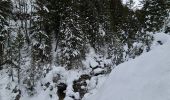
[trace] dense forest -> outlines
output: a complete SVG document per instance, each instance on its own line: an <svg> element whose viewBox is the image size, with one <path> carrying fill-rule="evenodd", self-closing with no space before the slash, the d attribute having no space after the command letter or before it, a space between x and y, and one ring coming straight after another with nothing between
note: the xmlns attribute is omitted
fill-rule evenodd
<svg viewBox="0 0 170 100"><path fill-rule="evenodd" d="M15 100L18 100L23 92L21 88L25 88L30 96L34 95L39 91L36 91L37 84L55 67L63 67L66 71L75 70L79 70L88 71L84 77L86 79L96 76L109 74L114 67L130 59L133 59L144 52L148 52L154 39L152 35L160 31L169 32L170 28L168 23L169 19L170 5L169 0L142 0L141 2L142 8L138 9L139 8L134 9L134 0L128 0L124 5L121 0L0 0L0 70L5 70L6 74L8 75L9 83L13 82L16 85L10 90L19 94L15 96ZM77 100L81 99L87 91L73 84L74 92L79 92L80 94L79 99L73 99ZM59 80L55 80L56 76L61 77L61 74L56 74L58 75L53 77L53 83L64 85ZM88 59L92 59L98 64L85 63ZM48 82L40 85L48 87L50 83ZM98 72L94 70L99 68L102 70ZM79 80L72 82L76 84ZM95 56L91 55L92 51ZM161 44L161 40L157 42ZM59 100L63 100L61 96ZM57 94L61 95L63 94L59 93Z"/></svg>

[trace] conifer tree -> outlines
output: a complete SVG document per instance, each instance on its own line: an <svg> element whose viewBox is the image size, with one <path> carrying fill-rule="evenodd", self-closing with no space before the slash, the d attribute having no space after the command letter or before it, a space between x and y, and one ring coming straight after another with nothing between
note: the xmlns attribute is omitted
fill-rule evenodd
<svg viewBox="0 0 170 100"><path fill-rule="evenodd" d="M21 70L21 66L24 65L24 61L25 63L24 58L22 53L24 46L24 42L25 40L23 35L21 31L23 31L19 29L18 33L16 37L13 41L12 45L11 43L12 52L12 56L11 54L12 58L12 61L16 64L16 68L14 69L17 69L17 75L18 83L20 83L20 79L21 77L20 76L21 72L20 74Z"/></svg>
<svg viewBox="0 0 170 100"><path fill-rule="evenodd" d="M5 41L6 43L8 36L7 38L8 27L9 25L7 19L8 18L10 17L11 9L11 4L10 0L5 0L7 1L1 0L0 1L0 56L1 54L0 60L0 64L3 62L4 58L4 51L6 46L4 45L6 44Z"/></svg>
<svg viewBox="0 0 170 100"><path fill-rule="evenodd" d="M143 15L144 19L144 26L146 30L147 31L152 32L150 31L156 32L154 31L158 31L163 27L166 16L167 18L168 12L167 14L168 6L168 1L166 0L146 0L142 2L144 3L144 5L142 9L144 16Z"/></svg>

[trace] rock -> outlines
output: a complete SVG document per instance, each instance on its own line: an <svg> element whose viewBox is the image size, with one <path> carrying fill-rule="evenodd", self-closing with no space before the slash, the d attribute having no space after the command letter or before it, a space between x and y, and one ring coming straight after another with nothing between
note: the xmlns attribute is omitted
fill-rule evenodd
<svg viewBox="0 0 170 100"><path fill-rule="evenodd" d="M75 92L79 92L80 96L80 98L84 98L83 97L87 92L88 91L87 86L87 80L90 80L91 78L92 77L86 74L83 75L81 75L79 79L74 81L73 84L74 93Z"/></svg>
<svg viewBox="0 0 170 100"><path fill-rule="evenodd" d="M65 83L61 83L57 85L58 89L57 94L59 98L59 100L64 100L64 99L66 95L65 90L66 92L67 85Z"/></svg>

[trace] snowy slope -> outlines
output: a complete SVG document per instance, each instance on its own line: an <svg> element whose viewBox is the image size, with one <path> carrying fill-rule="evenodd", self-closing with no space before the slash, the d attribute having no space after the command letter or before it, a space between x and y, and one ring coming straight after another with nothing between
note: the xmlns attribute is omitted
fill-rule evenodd
<svg viewBox="0 0 170 100"><path fill-rule="evenodd" d="M156 35L156 39L159 40L163 40L161 41L165 44L158 46L153 46L152 50L150 52L142 54L141 56L135 59L117 66L111 73L109 77L104 84L98 91L97 94L95 94L88 99L86 100L170 100L170 38L168 35L162 34L161 33ZM157 45L156 40L154 45Z"/></svg>

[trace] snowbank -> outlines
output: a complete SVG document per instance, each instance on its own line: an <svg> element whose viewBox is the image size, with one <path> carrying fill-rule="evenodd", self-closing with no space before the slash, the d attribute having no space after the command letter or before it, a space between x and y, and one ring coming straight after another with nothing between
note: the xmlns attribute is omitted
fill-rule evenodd
<svg viewBox="0 0 170 100"><path fill-rule="evenodd" d="M170 100L170 38L169 36L162 33L154 35L156 36L154 44L153 42L153 47L151 51L147 53L145 53L133 60L131 60L116 67L111 73L109 77L101 88L99 89L97 94L95 94L86 100ZM155 45L159 45L157 43L158 40L162 41L164 45L157 46Z"/></svg>

